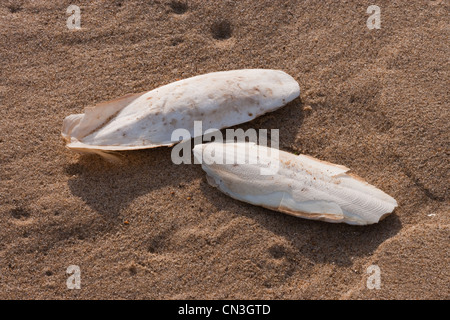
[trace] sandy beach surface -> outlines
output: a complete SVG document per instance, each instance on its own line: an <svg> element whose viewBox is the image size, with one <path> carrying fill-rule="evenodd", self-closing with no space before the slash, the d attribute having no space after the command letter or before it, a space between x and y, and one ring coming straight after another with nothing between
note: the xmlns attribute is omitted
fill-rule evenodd
<svg viewBox="0 0 450 320"><path fill-rule="evenodd" d="M449 1L329 1L259 0L225 1L190 0L186 2L139 0L3 0L0 7L0 299L450 299L449 212L449 74ZM146 91L177 80L209 72L247 68L281 69L294 77L300 84L301 96L284 107L238 128L280 129L280 150L301 153L344 166L395 198L399 205L394 213L376 225L360 227L300 219L233 200L208 184L200 165L175 165L170 161L171 148L124 152L122 164L111 164L96 156L81 156L66 149L60 135L63 118L70 114L81 113L84 108L134 92ZM68 290L66 269L73 264L81 270L81 289ZM81 30L70 30L67 25L69 5L78 5L81 11ZM375 3L380 8L381 29L369 29L367 7ZM375 264L380 272L380 289L370 289L372 272Z"/></svg>

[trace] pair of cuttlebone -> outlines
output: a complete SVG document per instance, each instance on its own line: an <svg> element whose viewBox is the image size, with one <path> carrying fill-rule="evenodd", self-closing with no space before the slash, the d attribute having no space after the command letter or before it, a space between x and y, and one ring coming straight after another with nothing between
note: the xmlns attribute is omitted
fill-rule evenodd
<svg viewBox="0 0 450 320"><path fill-rule="evenodd" d="M62 134L67 143L67 147L75 151L96 153L104 155L112 151L134 150L174 145L180 141L172 141L172 132L178 128L187 129L194 138L194 121L200 120L204 130L225 128L253 120L257 117L282 107L299 96L300 90L298 83L290 76L284 72L276 70L253 69L210 73L175 82L144 93L132 94L85 109L85 114L70 115L64 120ZM202 160L202 168L207 174L208 182L233 198L249 203L303 218L360 225L376 223L394 210L397 204L395 199L349 172L348 168L319 160L305 155L296 155L249 143L214 143L194 146L194 157ZM262 161L242 163L214 163L211 158L216 152L237 152L238 156L247 153L258 154ZM276 161L278 169L271 174L261 174L261 167Z"/></svg>

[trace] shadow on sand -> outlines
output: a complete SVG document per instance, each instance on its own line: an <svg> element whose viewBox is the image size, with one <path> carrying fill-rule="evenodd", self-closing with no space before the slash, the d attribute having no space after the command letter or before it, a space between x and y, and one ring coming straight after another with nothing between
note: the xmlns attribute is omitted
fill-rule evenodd
<svg viewBox="0 0 450 320"><path fill-rule="evenodd" d="M128 206L135 198L166 186L177 186L189 183L198 177L199 173L204 174L199 167L194 170L189 166L179 166L172 163L171 158L172 148L163 147L154 149L122 153L123 159L121 164L110 164L96 156L82 156L79 162L66 167L66 173L74 176L68 183L73 194L81 198L91 208L107 219L116 219L120 211ZM397 234L401 227L400 219L394 214L377 224L362 227L313 221L293 217L237 201L228 197L205 183L200 185L202 193L220 210L230 210L220 201L215 200L224 196L234 203L233 208L245 208L242 213L273 233L288 240L296 249L295 256L306 258L318 263L333 263L350 267L353 258L371 255L383 242ZM297 99L283 108L243 125L232 127L236 128L273 129L275 124L282 123L280 130L280 147L288 151L290 145L295 145L295 137L304 119L301 101Z"/></svg>

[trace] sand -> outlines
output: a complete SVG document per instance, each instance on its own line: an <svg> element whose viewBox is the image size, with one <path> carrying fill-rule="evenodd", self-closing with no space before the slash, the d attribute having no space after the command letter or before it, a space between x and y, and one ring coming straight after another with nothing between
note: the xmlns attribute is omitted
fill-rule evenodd
<svg viewBox="0 0 450 320"><path fill-rule="evenodd" d="M376 1L381 10L381 29L366 28L368 1L188 1L187 7L169 2L140 0L82 1L7 0L0 2L0 299L449 299L449 131L449 1ZM79 113L86 107L133 92L146 91L179 79L210 72L244 68L268 68L285 70L300 83L301 97L283 108L239 128L279 129L281 150L302 153L345 166L398 200L396 212L375 226L359 227L300 219L233 200L208 185L199 165L175 165L170 161L171 148L126 152L120 165L111 164L96 156L81 156L66 149L60 135L62 121L68 114ZM81 30L68 30L66 8L73 3L81 7ZM69 290L66 285L69 265L81 267L81 289ZM372 264L380 267L380 289L368 289L368 269Z"/></svg>

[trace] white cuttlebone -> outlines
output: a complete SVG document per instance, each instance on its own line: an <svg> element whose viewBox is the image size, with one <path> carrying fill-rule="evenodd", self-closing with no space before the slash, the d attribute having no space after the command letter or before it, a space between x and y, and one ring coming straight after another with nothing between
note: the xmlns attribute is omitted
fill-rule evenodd
<svg viewBox="0 0 450 320"><path fill-rule="evenodd" d="M376 223L392 212L397 205L396 200L387 194L366 182L359 177L350 173L348 168L323 161L304 155L296 155L262 146L251 143L209 143L195 146L193 151L197 160L202 163L202 168L207 174L207 179L210 184L235 199L277 211L308 219L319 220L337 223L342 222L354 225L366 225ZM241 159L248 159L230 165L223 159L223 164L213 163L220 154L224 159L234 153ZM261 175L261 168L268 168L268 164L278 163L278 170L273 175ZM249 155L257 155L258 159L257 163L252 164L249 160Z"/></svg>
<svg viewBox="0 0 450 320"><path fill-rule="evenodd" d="M175 129L182 128L188 130L194 139L194 121L202 121L202 130L220 129L250 121L257 117L280 108L300 95L299 85L292 77L283 71L263 69L245 69L210 73L174 82L145 93L130 94L115 100L101 103L91 108L86 108L84 114L77 114L66 117L63 124L62 135L67 142L67 148L84 152L132 150L151 148L162 146L171 146L179 142L172 140L172 133Z"/></svg>

